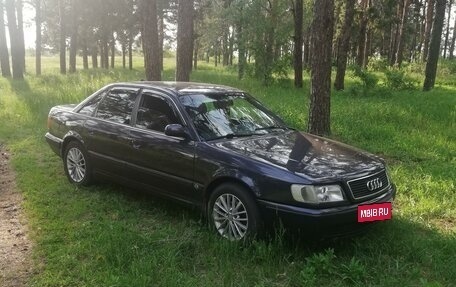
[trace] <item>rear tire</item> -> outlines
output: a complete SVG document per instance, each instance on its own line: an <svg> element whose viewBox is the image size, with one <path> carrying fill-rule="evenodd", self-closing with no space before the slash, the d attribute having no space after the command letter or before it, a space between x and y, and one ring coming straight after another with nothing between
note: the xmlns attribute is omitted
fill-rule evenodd
<svg viewBox="0 0 456 287"><path fill-rule="evenodd" d="M90 184L92 180L92 173L91 164L89 161L87 153L85 149L81 143L75 141L71 141L65 148L63 159L64 169L69 181L74 184L82 186L86 186Z"/></svg>
<svg viewBox="0 0 456 287"><path fill-rule="evenodd" d="M231 183L224 183L216 188L210 197L208 205L207 217L211 228L217 232L222 237L232 241L238 241L252 239L262 234L263 229L263 225L257 205L249 190L237 184Z"/></svg>

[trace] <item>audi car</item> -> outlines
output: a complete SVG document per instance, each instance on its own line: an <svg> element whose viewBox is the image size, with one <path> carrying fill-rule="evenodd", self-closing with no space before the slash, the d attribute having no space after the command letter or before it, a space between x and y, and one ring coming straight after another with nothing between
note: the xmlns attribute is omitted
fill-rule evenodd
<svg viewBox="0 0 456 287"><path fill-rule="evenodd" d="M71 183L82 186L88 185L97 177L109 178L125 186L146 191L192 205L201 209L215 233L229 240L242 240L258 236L275 223L296 227L310 234L317 232L336 234L349 233L377 221L391 219L392 203L397 189L390 178L384 161L378 156L330 139L295 130L246 92L232 87L210 84L182 82L154 82L140 81L107 85L78 104L59 105L50 110L45 138L54 152L62 158L65 173Z"/></svg>

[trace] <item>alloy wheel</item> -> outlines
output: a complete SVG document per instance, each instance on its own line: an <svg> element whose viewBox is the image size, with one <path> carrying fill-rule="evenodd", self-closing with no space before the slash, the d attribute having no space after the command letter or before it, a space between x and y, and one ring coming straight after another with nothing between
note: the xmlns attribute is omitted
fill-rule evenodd
<svg viewBox="0 0 456 287"><path fill-rule="evenodd" d="M86 175L86 162L83 154L78 148L72 147L68 152L67 157L67 161L66 161L68 173L71 178L74 182L79 183L83 181Z"/></svg>
<svg viewBox="0 0 456 287"><path fill-rule="evenodd" d="M216 199L214 203L212 215L215 227L219 234L225 238L232 240L240 240L244 238L247 232L248 228L248 215L247 210L243 202L239 198L232 194L226 193L221 195Z"/></svg>

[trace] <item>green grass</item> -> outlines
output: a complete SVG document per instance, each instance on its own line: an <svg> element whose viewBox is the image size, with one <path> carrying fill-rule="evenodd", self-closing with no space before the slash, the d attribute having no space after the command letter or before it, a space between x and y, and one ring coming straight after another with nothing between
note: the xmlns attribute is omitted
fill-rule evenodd
<svg viewBox="0 0 456 287"><path fill-rule="evenodd" d="M244 245L223 241L208 230L195 210L115 185L99 184L86 188L78 188L69 184L65 177L60 159L52 153L44 140L47 113L53 105L78 102L105 84L114 81L138 80L144 77L143 70L89 70L66 76L58 75L58 63L56 58L43 58L44 74L39 77L28 75L24 81L0 79L0 142L6 142L14 153L13 160L19 187L25 198L25 209L33 241L36 270L29 283L34 286L311 286L454 286L456 282L456 135L456 87L449 73L432 92L410 91L394 92L381 88L362 96L355 92L357 81L349 77L346 91L332 93L332 137L383 156L389 163L392 177L398 187L393 220L379 224L364 236L313 243L291 236L278 236L273 240ZM304 90L293 89L291 80L265 87L253 79L237 80L235 71L203 65L191 75L193 80L231 85L248 91L282 116L289 125L305 130L307 118L309 81L307 74ZM173 79L173 60L167 59L164 79ZM135 60L135 67L143 66L139 58Z"/></svg>

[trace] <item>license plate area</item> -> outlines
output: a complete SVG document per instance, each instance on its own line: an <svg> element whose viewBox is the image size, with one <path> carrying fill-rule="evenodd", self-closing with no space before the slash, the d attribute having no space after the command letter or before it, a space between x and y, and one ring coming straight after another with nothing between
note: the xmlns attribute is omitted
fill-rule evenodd
<svg viewBox="0 0 456 287"><path fill-rule="evenodd" d="M392 216L392 206L391 202L386 202L384 203L364 205L359 205L358 208L358 222L368 222L377 221L390 220Z"/></svg>

